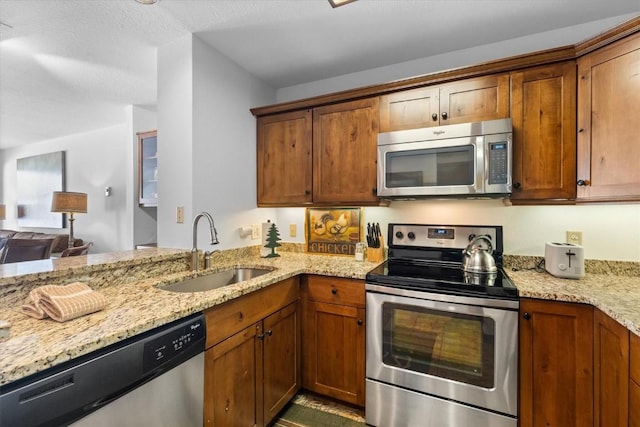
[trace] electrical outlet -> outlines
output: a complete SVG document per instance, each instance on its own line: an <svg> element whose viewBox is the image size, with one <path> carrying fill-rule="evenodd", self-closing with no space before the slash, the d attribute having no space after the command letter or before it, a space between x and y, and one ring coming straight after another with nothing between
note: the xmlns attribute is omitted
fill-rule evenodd
<svg viewBox="0 0 640 427"><path fill-rule="evenodd" d="M260 225L258 224L252 224L251 227L251 238L254 239L259 239L260 237Z"/></svg>
<svg viewBox="0 0 640 427"><path fill-rule="evenodd" d="M297 225L294 223L289 225L289 236L292 237L296 237L297 233Z"/></svg>
<svg viewBox="0 0 640 427"><path fill-rule="evenodd" d="M569 243L582 246L582 231L566 231L566 242Z"/></svg>
<svg viewBox="0 0 640 427"><path fill-rule="evenodd" d="M176 223L184 223L184 207L178 206L176 209Z"/></svg>

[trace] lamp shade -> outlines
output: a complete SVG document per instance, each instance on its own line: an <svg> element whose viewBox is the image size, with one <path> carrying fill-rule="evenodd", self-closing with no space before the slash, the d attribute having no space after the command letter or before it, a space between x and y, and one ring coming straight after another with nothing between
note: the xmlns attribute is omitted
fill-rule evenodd
<svg viewBox="0 0 640 427"><path fill-rule="evenodd" d="M0 204L0 220L4 220L6 217L6 208L4 204Z"/></svg>
<svg viewBox="0 0 640 427"><path fill-rule="evenodd" d="M68 213L87 213L87 193L67 192L56 191L53 192L51 212Z"/></svg>

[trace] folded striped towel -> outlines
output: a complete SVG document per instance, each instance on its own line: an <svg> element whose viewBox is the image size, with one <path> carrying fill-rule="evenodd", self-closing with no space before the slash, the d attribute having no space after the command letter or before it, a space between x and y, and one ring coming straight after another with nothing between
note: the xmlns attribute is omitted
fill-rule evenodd
<svg viewBox="0 0 640 427"><path fill-rule="evenodd" d="M54 285L47 285L36 288L29 293L31 301L21 307L21 312L32 317L39 319L43 319L49 317L57 321L62 322L69 320L104 309L108 305L108 301L101 293L94 291L84 283L76 282L64 286Z"/></svg>

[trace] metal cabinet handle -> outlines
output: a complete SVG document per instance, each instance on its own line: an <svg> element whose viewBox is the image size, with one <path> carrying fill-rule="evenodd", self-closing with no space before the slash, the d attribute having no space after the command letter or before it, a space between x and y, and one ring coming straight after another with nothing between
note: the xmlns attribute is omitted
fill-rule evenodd
<svg viewBox="0 0 640 427"><path fill-rule="evenodd" d="M448 113L447 112L444 112L442 113L442 117L445 121L448 117Z"/></svg>
<svg viewBox="0 0 640 427"><path fill-rule="evenodd" d="M338 290L335 288L334 287L331 291L332 294L335 295L337 294Z"/></svg>
<svg viewBox="0 0 640 427"><path fill-rule="evenodd" d="M272 330L269 330L265 333L269 336L272 336L273 332Z"/></svg>
<svg viewBox="0 0 640 427"><path fill-rule="evenodd" d="M259 334L258 333L257 338L258 338L262 340L265 338L265 334L263 333Z"/></svg>
<svg viewBox="0 0 640 427"><path fill-rule="evenodd" d="M358 319L357 322L357 323L360 327L363 323L363 320L362 319Z"/></svg>
<svg viewBox="0 0 640 427"><path fill-rule="evenodd" d="M577 185L580 186L584 186L588 185L588 181L586 180L580 179L577 181Z"/></svg>
<svg viewBox="0 0 640 427"><path fill-rule="evenodd" d="M526 312L524 313L523 314L523 318L527 320L529 320L531 317L530 313Z"/></svg>
<svg viewBox="0 0 640 427"><path fill-rule="evenodd" d="M432 116L432 120L435 121L438 119L438 115L435 113L433 113Z"/></svg>
<svg viewBox="0 0 640 427"><path fill-rule="evenodd" d="M516 182L515 184L514 182L514 188L518 190L521 189L521 184L520 182Z"/></svg>

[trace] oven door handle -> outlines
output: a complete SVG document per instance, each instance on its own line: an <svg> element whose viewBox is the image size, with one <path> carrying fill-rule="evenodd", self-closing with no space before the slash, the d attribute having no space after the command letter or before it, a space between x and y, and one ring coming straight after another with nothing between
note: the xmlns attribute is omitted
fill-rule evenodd
<svg viewBox="0 0 640 427"><path fill-rule="evenodd" d="M426 291L419 291L411 290L389 286L379 285L371 283L365 283L365 288L366 292L374 292L384 294L408 297L441 302L471 305L482 307L492 307L496 308L518 310L519 308L519 300L501 299L474 297L448 294Z"/></svg>

